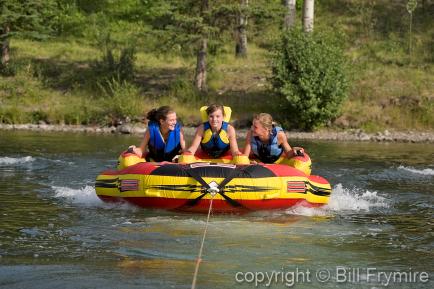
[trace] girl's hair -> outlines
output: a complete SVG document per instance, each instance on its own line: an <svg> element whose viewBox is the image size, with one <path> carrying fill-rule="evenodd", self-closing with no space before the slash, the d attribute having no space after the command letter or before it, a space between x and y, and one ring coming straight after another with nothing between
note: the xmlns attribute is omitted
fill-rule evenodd
<svg viewBox="0 0 434 289"><path fill-rule="evenodd" d="M224 117L225 115L225 113L223 105L215 104L211 104L211 106L210 104L206 110L207 115L209 115L218 110L221 110Z"/></svg>
<svg viewBox="0 0 434 289"><path fill-rule="evenodd" d="M253 119L256 120L258 120L261 125L266 129L270 131L272 130L274 123L271 115L267 113L262 113L255 115Z"/></svg>
<svg viewBox="0 0 434 289"><path fill-rule="evenodd" d="M147 119L151 121L154 121L159 123L160 120L166 120L168 114L176 112L170 107L168 106L162 106L157 109L153 109L147 113Z"/></svg>

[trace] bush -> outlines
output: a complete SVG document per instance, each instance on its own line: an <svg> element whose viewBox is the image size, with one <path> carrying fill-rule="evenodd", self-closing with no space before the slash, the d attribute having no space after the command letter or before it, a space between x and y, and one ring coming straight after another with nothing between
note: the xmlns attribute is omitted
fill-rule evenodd
<svg viewBox="0 0 434 289"><path fill-rule="evenodd" d="M16 104L11 104L13 105L4 105L0 106L0 123L12 124L19 123L24 123L28 122L28 119L25 112Z"/></svg>
<svg viewBox="0 0 434 289"><path fill-rule="evenodd" d="M81 12L75 3L61 3L60 1L58 10L57 21L57 35L74 36L79 36L77 37L83 36L83 31L86 31L88 23L86 23L87 19L86 15Z"/></svg>
<svg viewBox="0 0 434 289"><path fill-rule="evenodd" d="M4 65L0 63L0 75L5 77L9 77L17 75L16 74L16 67L10 64Z"/></svg>
<svg viewBox="0 0 434 289"><path fill-rule="evenodd" d="M321 126L338 115L341 104L346 97L348 89L347 66L343 51L338 38L329 33L304 33L296 28L284 33L275 48L272 65L272 72L271 83L276 93L282 98L279 109L283 115L281 120L286 126L310 130Z"/></svg>
<svg viewBox="0 0 434 289"><path fill-rule="evenodd" d="M128 43L125 45L118 45L111 39L110 34L106 34L99 42L99 46L103 53L102 59L93 64L93 68L94 72L102 82L109 81L112 79L117 79L121 81L130 81L134 79L134 63L136 59L136 49L134 43Z"/></svg>
<svg viewBox="0 0 434 289"><path fill-rule="evenodd" d="M107 81L104 86L100 88L103 92L103 99L100 104L104 107L103 112L107 123L113 124L128 118L133 119L144 114L144 99L140 95L139 89L134 85L128 82L112 79L111 81Z"/></svg>
<svg viewBox="0 0 434 289"><path fill-rule="evenodd" d="M167 94L170 98L176 99L182 103L187 103L196 104L201 98L200 93L194 85L193 82L189 76L185 74L180 74L171 82L168 89Z"/></svg>

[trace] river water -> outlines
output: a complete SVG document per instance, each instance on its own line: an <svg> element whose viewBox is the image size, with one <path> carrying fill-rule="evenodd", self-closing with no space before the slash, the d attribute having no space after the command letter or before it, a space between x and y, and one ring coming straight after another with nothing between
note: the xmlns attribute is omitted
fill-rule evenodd
<svg viewBox="0 0 434 289"><path fill-rule="evenodd" d="M324 177L332 183L333 191L329 204L321 208L294 208L284 211L253 213L245 215L211 215L197 281L198 288L434 288L434 239L433 226L434 204L434 146L430 144L361 143L305 141L296 140L289 143L306 147L313 161L313 173ZM0 131L0 288L190 288L207 215L141 209L126 205L105 204L96 197L93 185L96 175L106 169L115 167L118 153L131 144L137 144L141 140L132 136L98 135Z"/></svg>

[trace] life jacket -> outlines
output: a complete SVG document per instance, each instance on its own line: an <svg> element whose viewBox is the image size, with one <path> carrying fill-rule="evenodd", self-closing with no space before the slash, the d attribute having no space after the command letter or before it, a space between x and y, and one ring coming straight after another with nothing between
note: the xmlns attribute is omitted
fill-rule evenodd
<svg viewBox="0 0 434 289"><path fill-rule="evenodd" d="M203 136L201 143L201 147L203 151L204 151L209 155L214 158L218 158L219 157L230 149L229 141L227 131L229 123L223 120L222 126L218 134L213 134L212 130L210 126L209 122L203 123L204 127L204 131Z"/></svg>
<svg viewBox="0 0 434 289"><path fill-rule="evenodd" d="M269 140L267 144L263 143L257 136L252 135L251 140L251 147L252 151L256 158L265 163L273 163L277 161L283 152L283 149L281 145L278 145L278 132L283 131L282 127L273 126L272 132L270 135Z"/></svg>
<svg viewBox="0 0 434 289"><path fill-rule="evenodd" d="M149 153L147 157L148 162L151 159L158 162L165 161L170 161L178 154L181 149L180 138L180 132L181 128L179 124L177 123L174 130L170 131L166 142L164 140L161 134L158 123L154 121L150 121L148 125L148 129L150 134L149 144L148 142Z"/></svg>

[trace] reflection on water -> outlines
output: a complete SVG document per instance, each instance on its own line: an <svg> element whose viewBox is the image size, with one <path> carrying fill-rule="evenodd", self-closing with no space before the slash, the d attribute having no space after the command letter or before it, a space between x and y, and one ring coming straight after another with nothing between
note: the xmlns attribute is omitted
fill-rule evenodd
<svg viewBox="0 0 434 289"><path fill-rule="evenodd" d="M95 176L101 171L115 166L117 154L130 144L137 143L137 137L125 136L105 136L70 134L44 134L25 132L0 132L0 288L190 288L195 264L206 216L136 208L130 205L116 205L103 203L95 195L93 184ZM305 142L297 140L289 143L305 147L314 161L313 173L326 177L333 185L333 193L329 204L321 208L296 207L284 211L258 212L245 215L215 215L211 217L198 279L198 288L255 288L253 283L236 284L235 277L236 272L311 270L322 268L331 270L337 266L356 267L360 268L370 266L386 270L434 271L433 251L434 157L434 146L407 144ZM296 283L297 288L373 288L375 284L339 284L331 282ZM397 284L399 288L430 288L432 283ZM284 287L283 283L275 283L276 288Z"/></svg>

